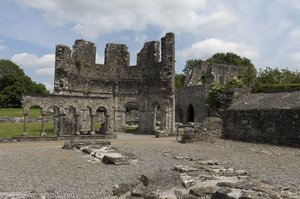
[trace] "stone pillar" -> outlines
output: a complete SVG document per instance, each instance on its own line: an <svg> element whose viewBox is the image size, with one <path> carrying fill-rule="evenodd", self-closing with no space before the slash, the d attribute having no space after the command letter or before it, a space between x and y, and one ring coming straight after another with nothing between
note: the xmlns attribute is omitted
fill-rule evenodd
<svg viewBox="0 0 300 199"><path fill-rule="evenodd" d="M113 127L112 129L111 122L111 116L108 114L107 113L106 120L106 132L105 132L107 136L112 135L114 134Z"/></svg>
<svg viewBox="0 0 300 199"><path fill-rule="evenodd" d="M164 130L165 129L166 121L166 112L163 110L161 110L161 117L160 130Z"/></svg>
<svg viewBox="0 0 300 199"><path fill-rule="evenodd" d="M107 134L108 132L111 127L110 126L110 116L108 113L106 116L106 121L105 130Z"/></svg>
<svg viewBox="0 0 300 199"><path fill-rule="evenodd" d="M80 126L80 121L79 123L80 119L80 114L75 114L75 120L76 126L75 133L76 135L80 135L80 128L79 130Z"/></svg>
<svg viewBox="0 0 300 199"><path fill-rule="evenodd" d="M170 110L169 110L167 111L166 112L166 125L165 126L167 130L170 130Z"/></svg>
<svg viewBox="0 0 300 199"><path fill-rule="evenodd" d="M23 131L22 136L28 136L27 127L27 118L28 114L24 114L23 128Z"/></svg>
<svg viewBox="0 0 300 199"><path fill-rule="evenodd" d="M60 127L59 131L58 136L63 135L64 123L64 114L60 114Z"/></svg>
<svg viewBox="0 0 300 199"><path fill-rule="evenodd" d="M95 135L94 128L94 115L90 115L91 121L90 125L92 126L90 128L91 130L90 134L93 135Z"/></svg>
<svg viewBox="0 0 300 199"><path fill-rule="evenodd" d="M151 123L152 126L151 127L153 130L154 132L156 129L156 124L157 110L156 110L151 113L151 117L153 120Z"/></svg>
<svg viewBox="0 0 300 199"><path fill-rule="evenodd" d="M126 111L125 109L122 113L122 128L124 131L125 133L126 129Z"/></svg>
<svg viewBox="0 0 300 199"><path fill-rule="evenodd" d="M40 136L46 136L45 127L45 115L46 114L42 113L42 125L41 132Z"/></svg>
<svg viewBox="0 0 300 199"><path fill-rule="evenodd" d="M149 113L149 127L150 131L154 132L156 129L156 111L152 111L150 112Z"/></svg>

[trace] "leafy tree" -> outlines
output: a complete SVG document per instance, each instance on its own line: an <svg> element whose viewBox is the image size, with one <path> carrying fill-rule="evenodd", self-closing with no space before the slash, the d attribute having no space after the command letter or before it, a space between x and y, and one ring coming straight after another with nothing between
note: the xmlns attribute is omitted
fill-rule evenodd
<svg viewBox="0 0 300 199"><path fill-rule="evenodd" d="M287 69L282 69L274 68L276 69L267 68L259 71L258 76L255 82L255 83L252 87L252 92L266 92L270 91L287 90L296 90L300 89L300 72L295 71L297 72L290 71Z"/></svg>
<svg viewBox="0 0 300 199"><path fill-rule="evenodd" d="M191 72L196 66L200 65L203 61L200 59L190 59L192 60L187 60L186 63L185 68L184 66L183 72L186 76L191 73Z"/></svg>
<svg viewBox="0 0 300 199"><path fill-rule="evenodd" d="M175 86L176 90L178 88L184 87L184 84L186 76L185 74L175 74Z"/></svg>
<svg viewBox="0 0 300 199"><path fill-rule="evenodd" d="M225 86L219 83L215 82L211 84L210 83L208 96L207 101L207 102L210 106L212 109L216 109L220 107L221 103L219 99L220 92L221 94L225 88Z"/></svg>
<svg viewBox="0 0 300 199"><path fill-rule="evenodd" d="M11 61L9 60L0 60L0 107L20 107L21 105L21 101L20 103L22 93L37 93L46 94L50 93L48 92L43 84L38 84L32 81L29 77L25 75L24 71L17 65Z"/></svg>
<svg viewBox="0 0 300 199"><path fill-rule="evenodd" d="M0 77L1 77L6 74L12 74L18 76L23 76L25 75L23 70L17 65L11 61L9 60L0 59Z"/></svg>
<svg viewBox="0 0 300 199"><path fill-rule="evenodd" d="M258 76L256 82L262 84L285 84L300 83L300 72L294 72L287 69L282 69L274 68L276 69L267 68L263 70L261 70L259 71Z"/></svg>

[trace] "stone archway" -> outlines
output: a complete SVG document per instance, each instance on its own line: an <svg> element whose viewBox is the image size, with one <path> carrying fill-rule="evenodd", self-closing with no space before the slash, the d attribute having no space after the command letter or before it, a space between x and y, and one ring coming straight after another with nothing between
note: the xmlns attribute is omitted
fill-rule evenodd
<svg viewBox="0 0 300 199"><path fill-rule="evenodd" d="M133 101L129 101L131 102L127 102L124 107L125 109L125 131L130 132L136 132L138 130L139 124L139 107L137 103Z"/></svg>
<svg viewBox="0 0 300 199"><path fill-rule="evenodd" d="M96 109L96 114L94 120L95 120L94 125L95 133L98 134L106 134L108 129L108 116L107 109L105 107L101 106Z"/></svg>
<svg viewBox="0 0 300 199"><path fill-rule="evenodd" d="M187 109L187 122L194 122L195 115L194 114L194 108L192 104L190 104Z"/></svg>

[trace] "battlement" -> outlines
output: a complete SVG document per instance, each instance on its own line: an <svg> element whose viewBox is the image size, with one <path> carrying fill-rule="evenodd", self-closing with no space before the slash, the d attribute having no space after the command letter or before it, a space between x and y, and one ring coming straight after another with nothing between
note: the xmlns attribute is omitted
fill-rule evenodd
<svg viewBox="0 0 300 199"><path fill-rule="evenodd" d="M153 66L160 62L160 61L164 63L164 65L173 64L175 61L174 33L167 33L166 36L161 39L161 48L159 41L155 41L145 42L143 47L137 55L137 66ZM96 45L92 42L80 39L75 41L74 45L72 50L67 46L60 44L56 46L56 66L60 64L62 68L67 63L73 62L73 65L80 61L84 63L89 66L95 66L96 54ZM125 44L119 44L107 43L105 50L105 56L104 65L111 66L111 65L124 66L129 66L130 62L130 54L128 48Z"/></svg>
<svg viewBox="0 0 300 199"><path fill-rule="evenodd" d="M124 66L129 66L130 60L130 55L128 51L128 47L126 45L122 44L118 44L108 43L107 45L106 43L105 54L105 60L104 64L107 65L112 65L112 64Z"/></svg>
<svg viewBox="0 0 300 199"><path fill-rule="evenodd" d="M88 41L82 40L76 40L73 46L73 52L72 57L75 62L79 60L82 61L84 61L87 65L91 66L95 65L96 57L96 45L93 43Z"/></svg>
<svg viewBox="0 0 300 199"><path fill-rule="evenodd" d="M161 39L161 42L155 41L145 42L144 46L137 55L137 64L134 66L129 66L130 62L130 54L126 45L110 43L106 44L104 64L96 64L96 47L94 43L83 40L76 40L72 50L67 46L61 44L56 46L55 84L54 89L55 92L61 94L74 94L79 95L85 93L96 95L102 93L110 93L115 86L115 82L120 82L120 88L128 89L128 82L133 82L147 85L152 85L154 79L157 85L162 85L162 89L166 92L170 93L174 92L175 56L175 50L174 33L167 33L166 36Z"/></svg>

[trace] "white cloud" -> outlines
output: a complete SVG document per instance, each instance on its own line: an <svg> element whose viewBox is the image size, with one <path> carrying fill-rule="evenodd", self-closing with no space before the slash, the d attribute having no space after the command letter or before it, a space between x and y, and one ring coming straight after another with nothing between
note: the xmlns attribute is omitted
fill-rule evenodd
<svg viewBox="0 0 300 199"><path fill-rule="evenodd" d="M16 54L11 57L11 60L18 65L25 67L38 68L36 67L42 68L47 67L54 66L55 60L55 55L53 54L47 54L41 57L37 57L36 55L27 53L19 53L21 54Z"/></svg>
<svg viewBox="0 0 300 199"><path fill-rule="evenodd" d="M70 24L73 31L89 38L95 38L103 34L125 30L141 31L145 30L148 25L160 27L163 31L186 32L198 33L200 29L204 30L222 28L235 21L237 17L232 13L223 8L219 8L212 12L205 13L206 0L154 0L150 1L142 0L112 0L108 1L80 0L73 0L71 4L69 0L62 0L58 1L52 0L18 0L19 4L25 7L29 7L43 11L43 16L51 23L58 25Z"/></svg>
<svg viewBox="0 0 300 199"><path fill-rule="evenodd" d="M146 42L148 37L146 36L148 35L142 34L135 34L135 36L134 40L136 43L143 44Z"/></svg>
<svg viewBox="0 0 300 199"><path fill-rule="evenodd" d="M300 29L298 29L290 31L289 35L291 40L294 41L300 42Z"/></svg>
<svg viewBox="0 0 300 199"><path fill-rule="evenodd" d="M47 90L49 90L51 93L53 90L53 84L48 82L44 82L41 84L44 84Z"/></svg>
<svg viewBox="0 0 300 199"><path fill-rule="evenodd" d="M36 70L36 74L41 75L54 76L54 67L46 67L48 68L43 68Z"/></svg>
<svg viewBox="0 0 300 199"><path fill-rule="evenodd" d="M224 41L214 38L210 38L193 44L192 45L191 47L178 52L178 55L185 58L189 59L193 58L202 59L206 59L216 53L221 53L232 52L244 57L246 57L252 60L253 59L258 59L258 54L256 50L252 47L248 45L242 43L228 42Z"/></svg>

